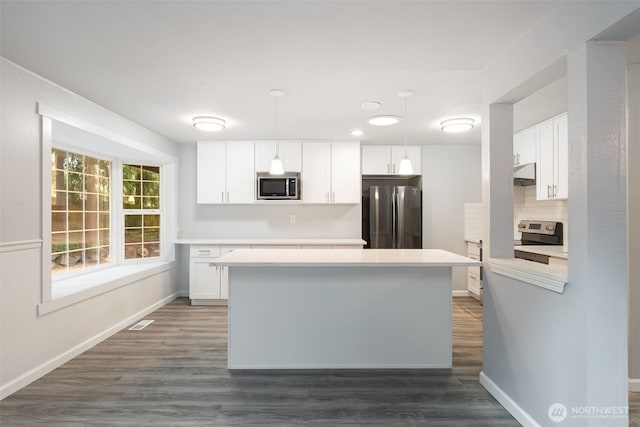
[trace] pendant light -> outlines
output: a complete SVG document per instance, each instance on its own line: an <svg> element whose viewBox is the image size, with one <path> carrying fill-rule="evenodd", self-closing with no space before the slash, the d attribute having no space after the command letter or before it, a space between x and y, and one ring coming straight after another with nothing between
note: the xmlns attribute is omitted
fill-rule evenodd
<svg viewBox="0 0 640 427"><path fill-rule="evenodd" d="M399 92L399 96L401 96L404 100L404 136L405 154L403 159L401 160L399 169L398 174L403 175L410 175L414 174L412 165L407 153L407 122L406 118L407 114L407 98L413 95L414 92L410 90L406 90Z"/></svg>
<svg viewBox="0 0 640 427"><path fill-rule="evenodd" d="M283 91L278 89L274 89L268 93L275 98L275 117L276 139L276 150L274 158L272 160L269 173L272 175L280 175L284 174L284 170L282 161L279 156L279 146L278 135L279 131L278 120L278 98L284 95Z"/></svg>

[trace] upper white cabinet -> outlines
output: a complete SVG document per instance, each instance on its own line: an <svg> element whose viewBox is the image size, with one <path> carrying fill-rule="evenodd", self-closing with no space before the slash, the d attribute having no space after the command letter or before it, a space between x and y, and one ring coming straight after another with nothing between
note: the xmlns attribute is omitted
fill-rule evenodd
<svg viewBox="0 0 640 427"><path fill-rule="evenodd" d="M401 161L405 155L405 146L375 145L362 145L362 175L394 175L398 173ZM412 164L414 175L421 175L421 146L406 146L406 153Z"/></svg>
<svg viewBox="0 0 640 427"><path fill-rule="evenodd" d="M537 200L560 199L566 199L568 196L568 128L567 113L560 115L535 126L537 144L536 167L536 174Z"/></svg>
<svg viewBox="0 0 640 427"><path fill-rule="evenodd" d="M530 127L514 134L513 145L514 150L513 157L513 162L514 166L522 165L536 162L536 127Z"/></svg>
<svg viewBox="0 0 640 427"><path fill-rule="evenodd" d="M302 199L304 203L360 203L360 143L349 141L332 143L322 142L309 142L303 143Z"/></svg>
<svg viewBox="0 0 640 427"><path fill-rule="evenodd" d="M285 172L302 172L302 144L299 142L280 142L278 145L279 156L282 161ZM255 142L255 172L269 172L272 160L276 153L276 142L268 141Z"/></svg>
<svg viewBox="0 0 640 427"><path fill-rule="evenodd" d="M198 141L197 146L197 203L204 204L235 204L254 203L255 197L254 143L250 142L228 142Z"/></svg>

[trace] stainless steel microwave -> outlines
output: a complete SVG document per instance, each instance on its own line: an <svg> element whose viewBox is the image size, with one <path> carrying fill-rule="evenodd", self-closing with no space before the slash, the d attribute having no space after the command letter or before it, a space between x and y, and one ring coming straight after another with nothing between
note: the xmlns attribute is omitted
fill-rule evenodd
<svg viewBox="0 0 640 427"><path fill-rule="evenodd" d="M295 173L287 173L283 175L257 174L257 200L300 200L300 183L299 174Z"/></svg>

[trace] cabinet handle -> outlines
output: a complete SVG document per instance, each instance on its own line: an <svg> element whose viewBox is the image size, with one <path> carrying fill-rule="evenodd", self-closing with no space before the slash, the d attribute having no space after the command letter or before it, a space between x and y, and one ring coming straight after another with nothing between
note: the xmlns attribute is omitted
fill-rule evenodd
<svg viewBox="0 0 640 427"><path fill-rule="evenodd" d="M395 171L395 164L393 164L392 169L393 174L397 173Z"/></svg>
<svg viewBox="0 0 640 427"><path fill-rule="evenodd" d="M547 187L548 192L547 190L547 198L550 199L551 199L551 187L549 184Z"/></svg>
<svg viewBox="0 0 640 427"><path fill-rule="evenodd" d="M332 194L332 202L335 203L335 190Z"/></svg>
<svg viewBox="0 0 640 427"><path fill-rule="evenodd" d="M225 191L221 192L221 202L224 203L224 192Z"/></svg>
<svg viewBox="0 0 640 427"><path fill-rule="evenodd" d="M557 186L555 185L553 185L553 197L554 199L557 198Z"/></svg>
<svg viewBox="0 0 640 427"><path fill-rule="evenodd" d="M515 154L513 156L513 162L514 166L518 164L517 162L517 158Z"/></svg>
<svg viewBox="0 0 640 427"><path fill-rule="evenodd" d="M520 162L520 156L518 152L517 157L517 163L519 166Z"/></svg>

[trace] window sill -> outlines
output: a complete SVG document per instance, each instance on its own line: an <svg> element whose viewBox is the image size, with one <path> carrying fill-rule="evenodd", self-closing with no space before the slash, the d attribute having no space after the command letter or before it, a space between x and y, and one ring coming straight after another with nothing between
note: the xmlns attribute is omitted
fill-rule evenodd
<svg viewBox="0 0 640 427"><path fill-rule="evenodd" d="M124 286L170 269L174 263L167 261L158 261L149 263L119 266L57 282L52 287L52 300L37 304L37 313L41 316Z"/></svg>
<svg viewBox="0 0 640 427"><path fill-rule="evenodd" d="M558 293L563 294L565 285L567 284L567 270L565 266L561 266L547 265L519 259L491 258L487 262L492 272L552 291Z"/></svg>

